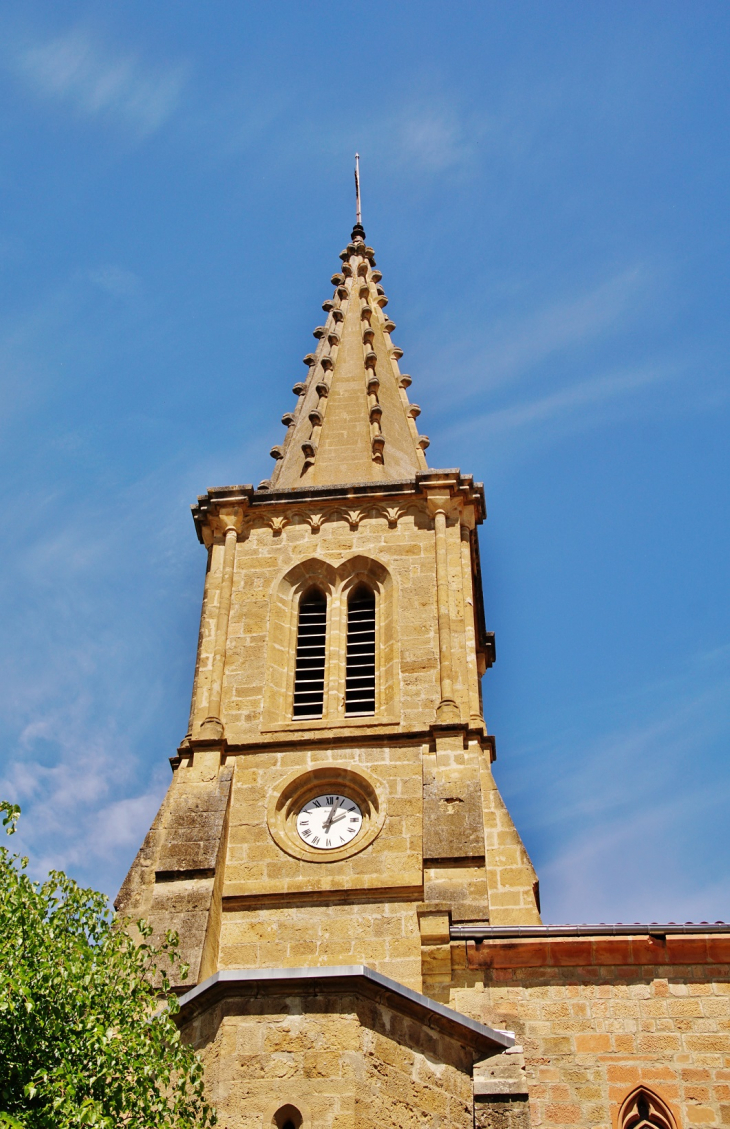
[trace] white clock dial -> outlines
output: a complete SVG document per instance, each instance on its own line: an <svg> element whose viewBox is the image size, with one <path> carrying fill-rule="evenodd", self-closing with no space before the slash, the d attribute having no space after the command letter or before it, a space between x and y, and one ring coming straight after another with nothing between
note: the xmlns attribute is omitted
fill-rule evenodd
<svg viewBox="0 0 730 1129"><path fill-rule="evenodd" d="M362 813L358 805L348 797L336 794L327 794L315 797L304 805L297 817L297 830L301 839L310 846L323 850L334 850L350 843L362 828Z"/></svg>

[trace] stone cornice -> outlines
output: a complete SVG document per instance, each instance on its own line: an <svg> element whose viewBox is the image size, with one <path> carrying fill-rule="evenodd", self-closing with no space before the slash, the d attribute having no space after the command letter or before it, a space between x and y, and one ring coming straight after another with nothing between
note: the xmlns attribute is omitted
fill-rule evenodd
<svg viewBox="0 0 730 1129"><path fill-rule="evenodd" d="M179 748L176 755L169 758L173 771L179 766L183 757L189 756L191 749L220 748L222 757L226 758L291 749L293 740L303 747L322 748L348 748L354 746L372 748L432 745L437 727L433 726L421 729L405 729L398 723L385 732L363 732L355 730L347 731L343 728L332 727L315 731L299 730L278 734L273 733L269 739L257 738L241 742L231 741L209 741L186 738ZM465 748L469 741L477 741L483 750L488 753L491 762L496 761L496 739L494 735L485 733L481 728L473 728L465 724L456 727L464 734Z"/></svg>
<svg viewBox="0 0 730 1129"><path fill-rule="evenodd" d="M398 482L358 483L344 483L336 486L304 487L286 490L255 490L251 484L211 488L190 508L200 543L209 543L213 536L220 533L221 516L237 507L242 516L247 510L250 515L287 508L301 513L316 507L335 508L349 499L373 502L398 499L406 502L443 496L448 497L450 506L456 509L472 507L474 523L481 523L486 516L483 484L474 482L471 475L462 475L458 468L420 472L415 478ZM391 519L386 509L383 515Z"/></svg>
<svg viewBox="0 0 730 1129"><path fill-rule="evenodd" d="M218 527L222 511L236 511L239 520L250 505L254 490L253 486L249 484L210 488L205 495L198 496L197 502L191 506L191 510L199 541L205 543L203 531L206 527L213 532L219 532Z"/></svg>

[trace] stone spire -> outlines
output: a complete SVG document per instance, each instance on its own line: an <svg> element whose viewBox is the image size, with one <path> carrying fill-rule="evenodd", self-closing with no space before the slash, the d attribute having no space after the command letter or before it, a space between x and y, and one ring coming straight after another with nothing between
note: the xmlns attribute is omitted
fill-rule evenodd
<svg viewBox="0 0 730 1129"><path fill-rule="evenodd" d="M366 245L364 228L358 221L352 231L351 241L341 253L342 270L332 276L333 296L323 303L327 321L313 330L317 348L303 359L307 367L306 380L293 386L298 402L294 411L285 413L281 420L288 428L285 440L270 451L277 462L270 481L261 486L277 490L359 483L404 481L414 479L417 473L428 469L424 452L430 440L418 433L415 421L421 410L407 398L411 377L400 372L401 349L393 344L391 337L396 325L385 312L388 301L381 283L382 275L375 267L374 250Z"/></svg>

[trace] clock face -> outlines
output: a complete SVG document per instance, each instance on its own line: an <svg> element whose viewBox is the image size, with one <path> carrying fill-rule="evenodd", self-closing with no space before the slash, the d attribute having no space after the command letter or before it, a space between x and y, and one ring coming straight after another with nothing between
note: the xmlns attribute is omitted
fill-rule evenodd
<svg viewBox="0 0 730 1129"><path fill-rule="evenodd" d="M319 795L306 803L297 816L297 830L300 837L307 845L323 850L331 850L339 848L351 842L362 828L362 813L358 805L348 797L336 794Z"/></svg>

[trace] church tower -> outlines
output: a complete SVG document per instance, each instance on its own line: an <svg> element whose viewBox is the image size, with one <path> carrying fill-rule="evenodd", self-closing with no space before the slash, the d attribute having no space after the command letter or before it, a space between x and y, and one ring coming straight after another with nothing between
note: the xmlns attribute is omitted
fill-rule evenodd
<svg viewBox="0 0 730 1129"><path fill-rule="evenodd" d="M727 923L542 926L536 874L491 776L496 747L484 719L480 681L496 656L484 619L477 530L485 515L483 487L456 469L430 469L397 344L381 277L358 216L305 360L306 378L294 385L295 406L281 417L286 429L270 481L210 489L192 509L207 565L189 728L172 762L173 782L116 901L122 916L147 919L157 936L176 929L191 975L176 979L183 1036L198 1047L206 1063L206 1086L224 1129L529 1129L530 1123L550 1129L661 1129L730 1124L730 930Z"/></svg>
<svg viewBox="0 0 730 1129"><path fill-rule="evenodd" d="M399 1101L421 1110L424 1125L471 1125L473 1061L502 1054L515 1040L448 1007L461 970L453 967L451 932L456 926L539 925L537 876L491 776L496 747L484 721L480 680L494 660L494 638L485 628L477 532L485 516L484 487L456 469L430 469L401 357L375 256L358 221L332 280L293 409L284 413L285 439L271 450L275 463L270 481L211 489L193 505L194 525L208 558L189 729L175 757L170 790L119 894L120 913L149 920L157 934L175 928L190 969L184 1012L193 1037L210 1057L208 1074L223 1125L402 1125Z"/></svg>

